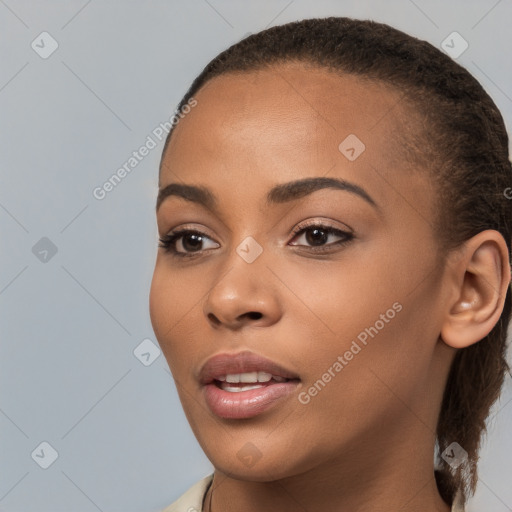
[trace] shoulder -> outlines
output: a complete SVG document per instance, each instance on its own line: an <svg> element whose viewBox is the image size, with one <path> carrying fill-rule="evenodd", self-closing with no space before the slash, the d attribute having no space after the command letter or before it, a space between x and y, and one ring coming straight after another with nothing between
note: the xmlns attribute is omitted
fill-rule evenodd
<svg viewBox="0 0 512 512"><path fill-rule="evenodd" d="M196 483L185 492L180 498L164 509L160 512L202 512L202 505L205 493L208 489L214 474L210 474Z"/></svg>

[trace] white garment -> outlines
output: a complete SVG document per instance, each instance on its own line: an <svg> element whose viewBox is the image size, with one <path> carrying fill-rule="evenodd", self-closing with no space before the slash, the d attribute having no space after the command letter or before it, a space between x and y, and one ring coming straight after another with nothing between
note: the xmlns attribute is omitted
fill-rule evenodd
<svg viewBox="0 0 512 512"><path fill-rule="evenodd" d="M196 483L190 488L176 501L161 511L162 512L203 512L202 504L206 493L214 475L212 473ZM464 512L464 508L461 503L461 497L459 492L457 494L452 505L451 512Z"/></svg>

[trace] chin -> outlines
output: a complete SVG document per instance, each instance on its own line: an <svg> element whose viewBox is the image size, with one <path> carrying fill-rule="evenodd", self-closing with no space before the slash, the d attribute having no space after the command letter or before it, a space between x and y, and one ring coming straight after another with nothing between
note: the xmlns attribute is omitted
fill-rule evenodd
<svg viewBox="0 0 512 512"><path fill-rule="evenodd" d="M278 442L275 446L267 442L266 444L248 441L240 442L241 448L236 449L237 441L230 440L227 445L216 444L210 448L202 444L203 450L216 470L238 480L261 482L269 482L283 479L300 474L310 469L312 461L300 457L298 453L290 453L288 442ZM261 446L259 450L255 445Z"/></svg>
<svg viewBox="0 0 512 512"><path fill-rule="evenodd" d="M258 461L254 466L249 467L239 463L233 463L232 459L223 461L223 463L212 462L216 470L228 475L232 478L243 481L264 482L269 482L283 479L292 476L300 471L294 472L290 470L292 468L284 467L277 461L271 464L262 462L262 460Z"/></svg>

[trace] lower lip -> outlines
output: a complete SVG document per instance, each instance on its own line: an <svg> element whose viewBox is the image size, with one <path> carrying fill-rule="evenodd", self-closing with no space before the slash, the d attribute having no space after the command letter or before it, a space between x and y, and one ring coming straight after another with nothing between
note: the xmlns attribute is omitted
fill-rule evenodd
<svg viewBox="0 0 512 512"><path fill-rule="evenodd" d="M203 386L205 399L208 406L212 413L222 418L235 419L251 418L260 414L277 405L279 401L294 392L298 383L297 379L285 382L266 385L260 388L245 391L235 392L224 391L213 382Z"/></svg>

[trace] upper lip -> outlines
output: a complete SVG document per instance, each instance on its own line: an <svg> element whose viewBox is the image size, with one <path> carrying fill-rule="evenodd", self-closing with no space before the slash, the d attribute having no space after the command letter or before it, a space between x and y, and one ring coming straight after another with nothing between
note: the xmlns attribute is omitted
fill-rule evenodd
<svg viewBox="0 0 512 512"><path fill-rule="evenodd" d="M265 372L288 379L299 379L297 375L278 364L264 357L248 351L232 354L224 353L213 356L207 360L200 370L199 377L200 383L204 385L212 382L218 378L230 374L235 374L258 371Z"/></svg>

